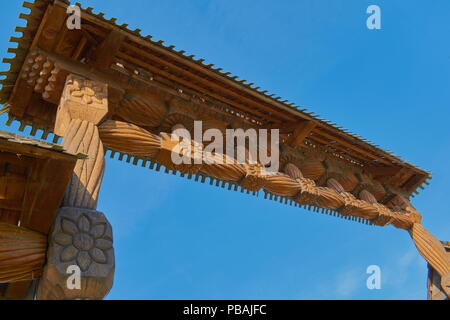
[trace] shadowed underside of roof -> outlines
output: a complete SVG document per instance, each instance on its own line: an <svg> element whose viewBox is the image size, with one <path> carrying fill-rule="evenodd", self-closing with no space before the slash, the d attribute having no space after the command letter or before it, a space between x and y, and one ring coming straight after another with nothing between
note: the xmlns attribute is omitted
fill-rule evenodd
<svg viewBox="0 0 450 320"><path fill-rule="evenodd" d="M261 128L292 128L286 135L288 140L295 140L295 135L304 135L304 147L340 158L355 166L362 167L372 174L397 175L405 180L401 187L409 194L417 193L417 189L428 183L430 173L402 159L357 135L300 107L282 98L261 89L253 84L239 78L212 65L204 65L204 59L197 59L193 56L189 56L183 51L178 51L172 46L165 45L163 41L154 41L151 36L141 36L141 30L129 30L127 24L117 25L115 18L106 19L103 13L94 13L92 8L85 8L82 15L84 32L94 40L103 38L112 30L117 30L126 35L126 39L116 58L133 62L138 67L146 70L150 77L158 76L177 86L181 92L193 91L200 97L219 105L232 115ZM15 58L7 58L2 61L10 64L10 70L0 73L7 78L1 80L0 103L8 103L30 48L48 7L52 5L67 6L67 1L37 0L33 3L25 2L24 6L30 9L30 13L19 16L27 21L27 27L17 27L15 31L23 33L21 38L12 37L10 41L19 43L17 47L7 50L11 53L15 54ZM29 123L34 129L42 128L47 136L51 128L51 123L43 125L35 121L30 113L26 112L20 116L12 114L10 120L18 120L22 122L21 130ZM145 63L136 57L145 57L149 61Z"/></svg>

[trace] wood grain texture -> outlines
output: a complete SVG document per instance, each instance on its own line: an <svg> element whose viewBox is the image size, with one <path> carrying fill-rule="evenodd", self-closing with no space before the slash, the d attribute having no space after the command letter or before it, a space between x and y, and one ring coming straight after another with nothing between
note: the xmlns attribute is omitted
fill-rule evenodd
<svg viewBox="0 0 450 320"><path fill-rule="evenodd" d="M94 210L73 208L60 208L50 237L47 263L36 297L40 300L88 299L93 300L103 299L112 287L115 269L115 262L112 227L103 213ZM80 267L81 288L73 290L67 287L67 271L70 266L76 266Z"/></svg>
<svg viewBox="0 0 450 320"><path fill-rule="evenodd" d="M131 96L127 96L122 100L121 105L116 112L117 116L128 122L141 126L150 127L159 127L163 121L167 113L167 108L163 100L158 95L144 96L135 95Z"/></svg>
<svg viewBox="0 0 450 320"><path fill-rule="evenodd" d="M68 129L67 134L64 138L63 145L65 149L71 152L76 153L86 154L88 159L78 161L75 167L73 176L66 191L62 205L68 207L96 209L101 184L103 178L105 165L103 144L100 139L97 126L90 121L76 119L71 121Z"/></svg>
<svg viewBox="0 0 450 320"><path fill-rule="evenodd" d="M47 239L44 235L10 224L0 223L0 283L10 283L37 279L41 276L43 267L45 262L45 258L47 247Z"/></svg>
<svg viewBox="0 0 450 320"><path fill-rule="evenodd" d="M152 134L146 130L133 124L117 121L107 121L100 126L100 137L104 145L111 149L120 150L123 152L137 156L148 156L153 157L158 153L161 147L162 140L159 136Z"/></svg>
<svg viewBox="0 0 450 320"><path fill-rule="evenodd" d="M441 242L439 241L429 232L420 224L414 224L410 231L411 238L412 238L417 248L420 253L425 259L439 274L442 278L442 283L441 285L450 300L450 289L449 284L450 268L450 261L449 257L444 248Z"/></svg>
<svg viewBox="0 0 450 320"><path fill-rule="evenodd" d="M96 81L91 80L71 74L67 78L56 117L55 127L54 130L56 135L66 137L68 129L71 124L72 120L81 120L89 122L97 126L105 117L108 113L108 87L106 84Z"/></svg>
<svg viewBox="0 0 450 320"><path fill-rule="evenodd" d="M63 137L63 146L65 150L75 154L83 154L88 157L77 161L72 178L66 190L64 198L52 229L47 256L47 263L44 269L42 278L39 284L37 298L41 300L54 299L58 300L69 299L103 299L111 288L115 271L114 252L112 244L112 230L103 213L96 211L99 193L105 169L104 150L97 126L108 113L108 90L105 84L83 78L78 76L70 75L67 79L57 116L56 127ZM81 268L81 290L70 290L67 286L67 268L72 265Z"/></svg>
<svg viewBox="0 0 450 320"><path fill-rule="evenodd" d="M333 187L319 187L313 179L323 175L325 168L319 160L304 161L303 166L311 179L304 173L303 169L291 163L285 165L286 173L268 174L260 164L239 163L234 159L228 159L225 163L216 164L215 159L227 159L226 155L219 154L202 154L203 161L201 165L194 165L194 152L191 156L191 164L173 165L171 155L178 142L172 139L172 135L166 134L156 135L136 126L118 121L108 121L99 126L100 137L110 149L136 156L142 156L150 158L169 169L186 173L204 172L210 176L225 181L235 181L243 188L253 192L264 190L269 193L289 198L302 205L310 205L325 209L338 210L343 216L350 216L372 220L375 224L384 225L390 224L403 229L409 229L417 219L410 207L401 208L400 211L392 211L369 196L367 192L362 192L362 197L370 201L364 201L347 192L341 192L345 189L336 181L330 179Z"/></svg>

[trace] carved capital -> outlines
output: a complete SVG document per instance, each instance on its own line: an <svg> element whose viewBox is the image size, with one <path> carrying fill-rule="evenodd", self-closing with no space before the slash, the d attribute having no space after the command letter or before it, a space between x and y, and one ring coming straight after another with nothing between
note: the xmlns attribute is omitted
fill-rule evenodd
<svg viewBox="0 0 450 320"><path fill-rule="evenodd" d="M94 210L71 208L60 208L50 238L49 248L47 256L47 265L44 270L44 274L38 291L37 298L42 300L89 299L95 300L104 298L112 287L115 268L112 228L103 213ZM69 278L68 269L75 266L80 272L80 288L73 288L68 283Z"/></svg>
<svg viewBox="0 0 450 320"><path fill-rule="evenodd" d="M108 112L108 88L106 84L88 79L76 75L70 74L67 78L61 99L57 115L55 127L55 134L64 137L69 128L71 122L75 119L87 121L97 125L103 120Z"/></svg>

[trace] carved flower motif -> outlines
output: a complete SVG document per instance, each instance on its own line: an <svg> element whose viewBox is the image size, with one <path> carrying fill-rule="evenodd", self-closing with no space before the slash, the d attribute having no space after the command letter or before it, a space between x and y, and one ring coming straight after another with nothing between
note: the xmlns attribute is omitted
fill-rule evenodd
<svg viewBox="0 0 450 320"><path fill-rule="evenodd" d="M90 87L90 83L87 81L83 81L76 79L72 81L70 87L70 93L73 97L80 98L84 103L88 104L97 103L101 103L102 88L96 86Z"/></svg>
<svg viewBox="0 0 450 320"><path fill-rule="evenodd" d="M107 234L107 223L92 223L88 216L83 214L75 221L64 217L61 221L61 232L55 235L54 241L63 248L60 255L61 262L68 262L75 261L82 271L87 271L93 262L100 264L106 264L108 260L107 251L112 248L112 240Z"/></svg>

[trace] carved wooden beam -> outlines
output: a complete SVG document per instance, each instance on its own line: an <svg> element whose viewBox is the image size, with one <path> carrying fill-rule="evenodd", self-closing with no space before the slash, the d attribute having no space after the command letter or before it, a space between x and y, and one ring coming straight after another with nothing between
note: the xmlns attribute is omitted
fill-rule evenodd
<svg viewBox="0 0 450 320"><path fill-rule="evenodd" d="M116 56L126 37L123 32L114 29L109 32L108 35L96 50L94 56L93 61L93 65L103 72L109 70Z"/></svg>
<svg viewBox="0 0 450 320"><path fill-rule="evenodd" d="M172 151L178 143L173 141L170 134L155 135L135 125L118 121L108 121L99 126L100 136L105 145L110 149L135 156L152 158L156 162L171 170L189 174L202 172L212 177L225 181L231 181L250 191L258 191L263 189L270 193L288 198L302 205L306 205L324 209L337 211L345 216L351 216L371 220L376 224L383 225L391 224L399 228L408 230L415 223L420 222L420 215L414 211L393 211L384 205L360 200L348 192L340 193L331 188L319 187L314 180L306 178L302 171L302 179L298 174L289 175L282 173L272 175L266 174L260 165L242 164L233 159L219 163L215 162L214 158L228 159L226 155L219 155L203 154L204 160L202 165L194 165L194 157L199 155L192 155L191 164L174 165L171 158ZM295 166L291 164L287 168L291 174Z"/></svg>
<svg viewBox="0 0 450 320"><path fill-rule="evenodd" d="M37 279L42 275L42 271L45 261L45 256L47 248L47 239L45 235L10 224L0 223L0 283L8 283L33 280Z"/></svg>
<svg viewBox="0 0 450 320"><path fill-rule="evenodd" d="M290 145L294 147L298 147L302 145L306 137L316 128L316 124L312 121L304 121L300 123L299 123L297 127L294 130L294 132L288 143Z"/></svg>
<svg viewBox="0 0 450 320"><path fill-rule="evenodd" d="M284 168L285 173L271 174L265 174L263 169L258 165L241 164L231 161L219 164L213 162L213 158L219 158L226 159L225 155L217 155L204 154L205 160L202 165L182 164L174 167L170 156L178 142L174 142L171 135L162 133L160 137L134 125L117 121L108 121L100 126L100 135L105 144L113 150L137 156L145 156L151 158L170 169L186 173L204 172L208 175L224 181L234 181L249 191L258 191L263 189L270 193L292 199L302 205L307 205L340 212L343 216L352 216L367 219L380 226L393 225L398 228L409 231L419 251L424 257L442 277L442 286L449 295L449 281L450 263L442 246L435 238L422 227L421 222L422 218L408 200L399 195L394 198L386 205L379 204L374 194L378 189L367 183L366 178L362 177L360 189L357 193L360 199L356 198L353 194L346 192L344 187L335 179L330 177L327 183L327 187L320 187L312 180L304 178L302 171L292 163L287 163Z"/></svg>
<svg viewBox="0 0 450 320"><path fill-rule="evenodd" d="M37 295L38 299L103 299L111 288L115 269L112 231L111 227L103 213L96 211L99 192L104 172L104 148L99 136L98 125L108 113L108 88L106 84L70 74L67 79L57 114L55 133L60 136L64 137L63 146L68 152L87 154L87 159L78 161L64 198L51 233L46 265L43 276L40 282ZM68 271L69 267L79 268L81 279L81 287L74 289L67 285Z"/></svg>

